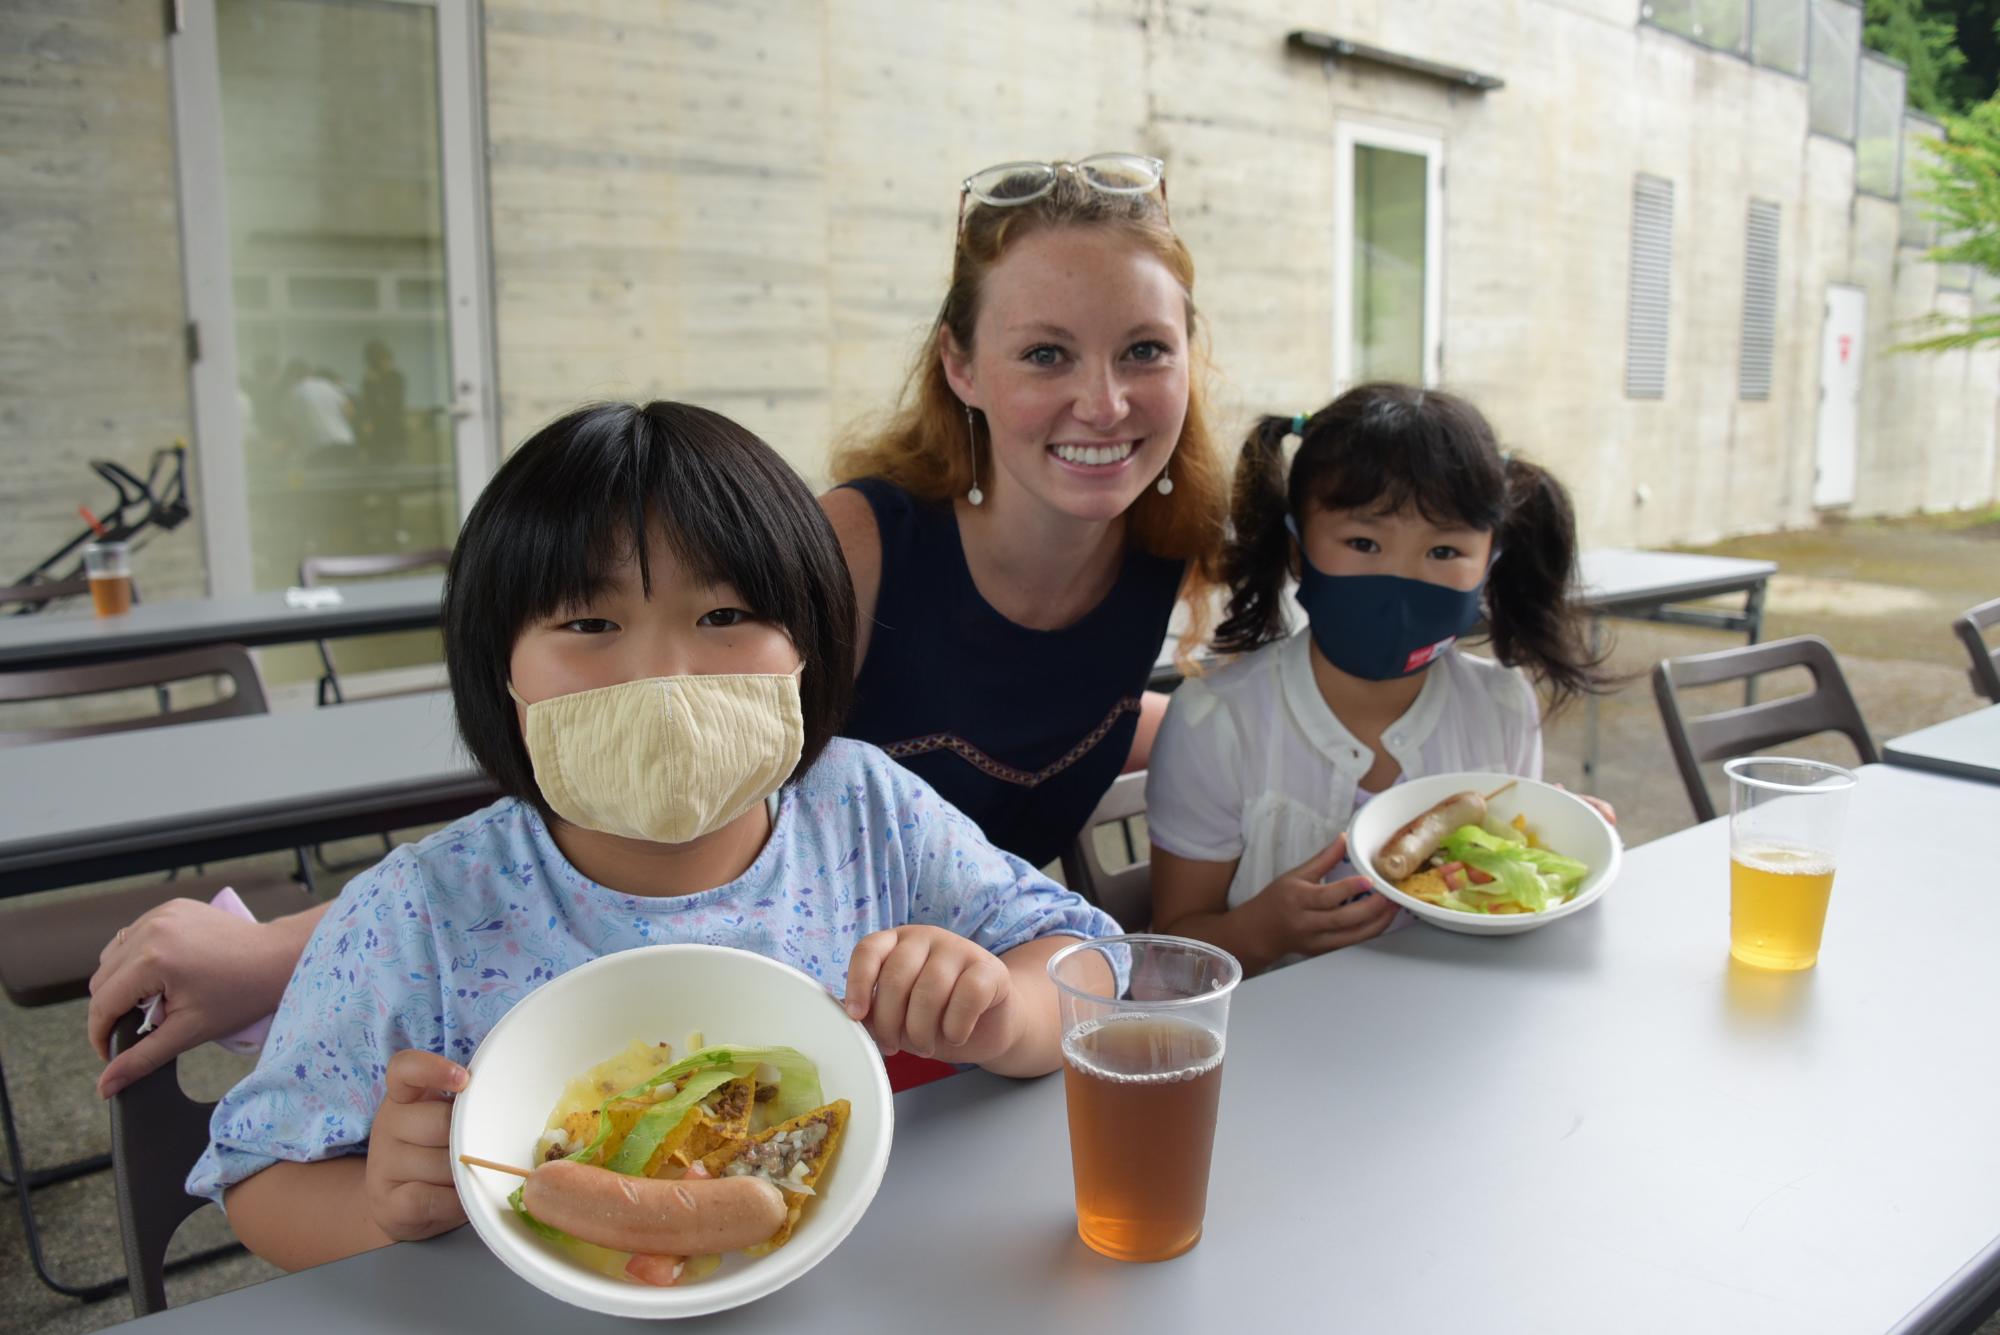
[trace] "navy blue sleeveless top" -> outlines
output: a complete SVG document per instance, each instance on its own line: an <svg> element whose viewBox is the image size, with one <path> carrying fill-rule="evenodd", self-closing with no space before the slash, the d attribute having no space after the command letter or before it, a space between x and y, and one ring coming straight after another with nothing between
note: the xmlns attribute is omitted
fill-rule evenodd
<svg viewBox="0 0 2000 1335"><path fill-rule="evenodd" d="M871 503L883 549L881 581L867 653L857 683L856 704L843 733L878 745L973 819L993 843L1040 868L1054 861L1075 838L1129 756L1142 693L1166 634L1186 563L1129 550L1115 586L1102 602L1073 625L1059 630L1028 629L1002 616L977 591L965 558L952 505L918 501L892 482L868 478L849 484Z"/></svg>

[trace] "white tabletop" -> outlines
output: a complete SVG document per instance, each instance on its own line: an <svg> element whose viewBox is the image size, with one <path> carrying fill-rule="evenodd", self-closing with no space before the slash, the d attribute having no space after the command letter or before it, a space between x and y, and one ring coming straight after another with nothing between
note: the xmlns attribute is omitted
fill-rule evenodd
<svg viewBox="0 0 2000 1335"><path fill-rule="evenodd" d="M898 1096L896 1142L881 1193L852 1236L821 1266L772 1298L704 1322L703 1329L1052 1331L1345 1330L1376 1332L1869 1332L1942 1329L1950 1304L2000 1273L2000 1147L1991 1130L2000 1092L1992 1026L2000 1008L2000 900L1972 875L1919 875L1911 831L1964 829L1992 818L1990 788L1892 767L1870 766L1855 797L1819 968L1801 975L1766 974L1729 963L1725 824L1715 821L1631 851L1619 881L1593 910L1522 937L1470 938L1423 926L1245 983L1233 1006L1206 1238L1188 1255L1156 1266L1123 1266L1090 1254L1074 1237L1062 1084L967 1074ZM394 1247L150 1318L157 1331L562 1331L631 1330L630 1324L563 1308L509 1274L463 1229L434 1242Z"/></svg>
<svg viewBox="0 0 2000 1335"><path fill-rule="evenodd" d="M336 589L341 601L333 606L290 608L282 591L227 597L143 602L121 616L98 618L85 607L62 607L33 615L0 617L0 671L54 668L222 643L253 646L433 627L439 624L443 576L427 575L347 583Z"/></svg>
<svg viewBox="0 0 2000 1335"><path fill-rule="evenodd" d="M171 866L250 849L225 842L251 840L266 848L316 842L357 824L362 831L427 822L433 816L413 814L442 803L468 810L495 795L490 781L472 765L457 739L448 692L437 692L309 709L205 721L0 749L0 894L19 893L116 873L97 868L90 877L65 873L84 859L127 858L135 869Z"/></svg>
<svg viewBox="0 0 2000 1335"><path fill-rule="evenodd" d="M1882 752L1889 763L2000 784L2000 705L1994 705L1963 716L1948 720L1887 742Z"/></svg>
<svg viewBox="0 0 2000 1335"><path fill-rule="evenodd" d="M1751 590L1767 581L1779 569L1775 562L1674 552L1610 548L1584 550L1579 557L1580 601L1591 610L1606 611L1640 605L1656 605Z"/></svg>

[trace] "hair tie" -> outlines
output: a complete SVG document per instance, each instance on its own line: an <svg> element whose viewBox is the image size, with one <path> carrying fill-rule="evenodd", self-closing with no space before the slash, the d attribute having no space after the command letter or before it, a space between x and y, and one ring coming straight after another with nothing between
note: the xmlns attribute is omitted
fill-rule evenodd
<svg viewBox="0 0 2000 1335"><path fill-rule="evenodd" d="M1302 437L1309 419L1307 413L1299 413L1294 416L1290 425L1290 434Z"/></svg>

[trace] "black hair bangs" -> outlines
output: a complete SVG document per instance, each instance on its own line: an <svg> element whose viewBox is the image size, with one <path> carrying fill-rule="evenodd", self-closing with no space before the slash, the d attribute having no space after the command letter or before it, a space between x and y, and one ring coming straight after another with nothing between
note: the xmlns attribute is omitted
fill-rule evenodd
<svg viewBox="0 0 2000 1335"><path fill-rule="evenodd" d="M1327 509L1379 514L1414 511L1435 525L1492 532L1505 516L1504 464L1489 424L1471 405L1449 394L1404 385L1377 383L1353 388L1308 421L1290 471L1287 496L1291 513L1303 517L1308 502Z"/></svg>
<svg viewBox="0 0 2000 1335"><path fill-rule="evenodd" d="M809 537L779 501L789 482L794 504L811 498L794 474L758 440L720 415L686 405L655 402L642 409L622 404L584 410L551 426L569 431L563 449L538 451L527 459L509 502L508 529L516 551L494 574L496 605L517 618L509 637L535 622L586 604L613 582L619 568L636 559L645 594L654 592L648 540L658 532L691 579L732 587L754 613L792 628L806 612L791 554Z"/></svg>
<svg viewBox="0 0 2000 1335"><path fill-rule="evenodd" d="M719 414L686 404L655 402L647 405L603 404L580 409L543 428L508 457L476 502L455 547L447 580L444 619L446 658L461 732L473 756L507 791L543 807L506 690L513 645L526 626L589 602L635 556L647 595L653 591L647 540L657 530L691 577L732 587L751 612L784 628L804 663L800 689L807 736L797 774L809 766L845 717L852 696L854 599L844 559L820 504L800 477L762 439Z"/></svg>

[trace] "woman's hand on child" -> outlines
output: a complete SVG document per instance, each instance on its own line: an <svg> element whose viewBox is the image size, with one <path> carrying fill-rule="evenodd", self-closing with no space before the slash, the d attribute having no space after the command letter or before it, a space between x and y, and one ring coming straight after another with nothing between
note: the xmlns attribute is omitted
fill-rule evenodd
<svg viewBox="0 0 2000 1335"><path fill-rule="evenodd" d="M106 944L89 985L88 1027L93 1048L109 1062L97 1081L100 1097L108 1098L186 1050L249 1025L274 1011L297 955L265 927L192 899L174 899L145 913ZM108 1039L118 1020L148 996L165 997L165 1017L158 1028L112 1060Z"/></svg>
<svg viewBox="0 0 2000 1335"><path fill-rule="evenodd" d="M849 1014L864 1023L886 1056L902 1050L947 1061L982 1064L1007 1051L1013 1042L1012 977L1003 961L967 938L936 926L911 925L869 934L855 946L850 963L844 1003Z"/></svg>
<svg viewBox="0 0 2000 1335"><path fill-rule="evenodd" d="M1373 890L1366 878L1356 876L1330 882L1321 881L1347 854L1347 839L1344 832L1322 851L1272 882L1255 898L1266 918L1272 959L1295 953L1317 955L1363 941L1381 933L1394 918L1398 906Z"/></svg>
<svg viewBox="0 0 2000 1335"><path fill-rule="evenodd" d="M373 1122L366 1159L366 1197L369 1214L376 1226L395 1241L419 1240L443 1233L465 1222L467 1217L454 1186L448 1147L452 1106L447 1096L463 1089L469 1077L465 1068L439 1054L407 1049L393 1054L386 1070L386 1093Z"/></svg>

